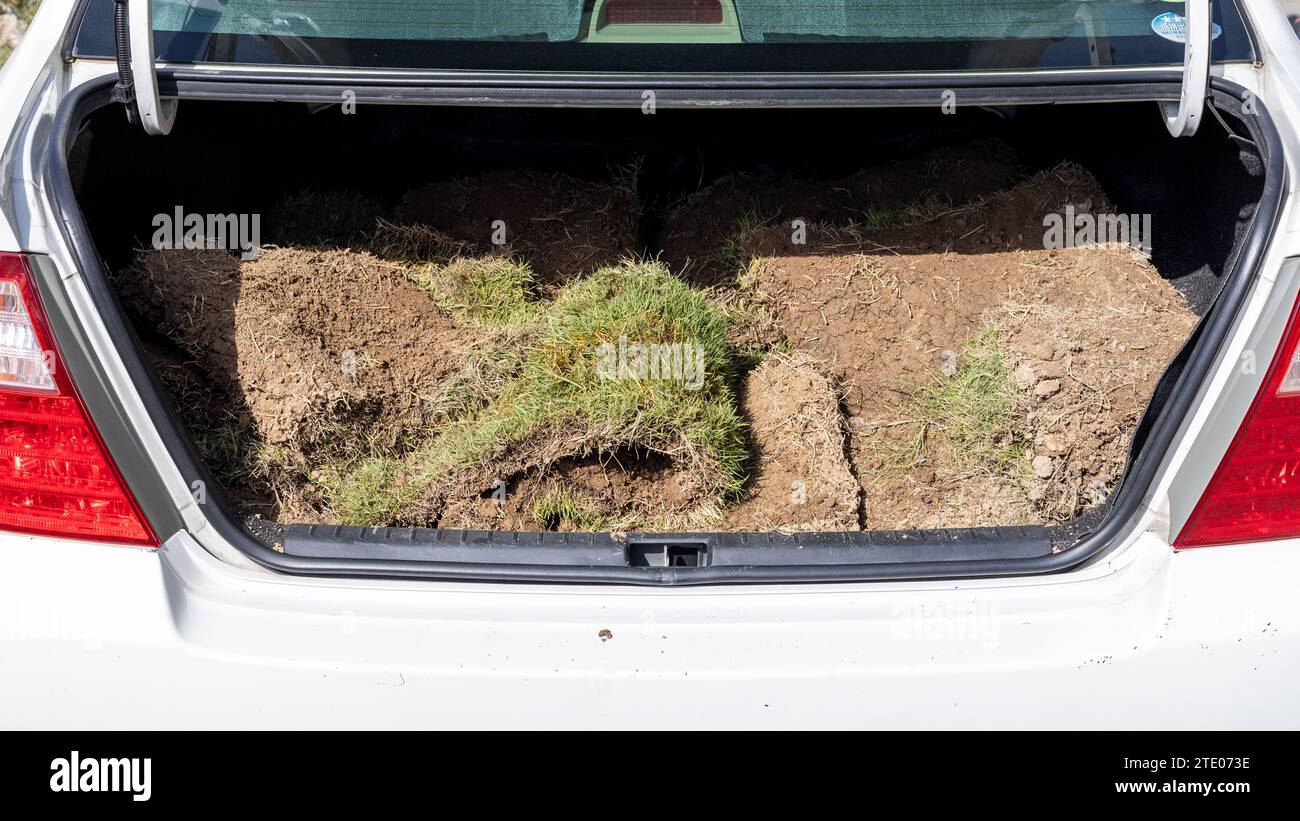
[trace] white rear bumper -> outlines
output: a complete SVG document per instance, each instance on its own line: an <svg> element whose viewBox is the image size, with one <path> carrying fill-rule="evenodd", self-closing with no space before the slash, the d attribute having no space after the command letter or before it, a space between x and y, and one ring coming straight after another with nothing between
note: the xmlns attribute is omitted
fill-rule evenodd
<svg viewBox="0 0 1300 821"><path fill-rule="evenodd" d="M1294 684L1300 677L1300 543L1275 543L1174 553L1150 536L1107 564L1055 577L958 583L665 589L519 586L293 578L231 568L180 536L156 551L0 536L0 683L0 724L9 727L839 727L1300 727Z"/></svg>

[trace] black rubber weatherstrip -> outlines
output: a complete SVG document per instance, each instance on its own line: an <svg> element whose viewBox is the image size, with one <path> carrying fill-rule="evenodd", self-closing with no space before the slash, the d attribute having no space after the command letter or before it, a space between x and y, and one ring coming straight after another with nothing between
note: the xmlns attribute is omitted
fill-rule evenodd
<svg viewBox="0 0 1300 821"><path fill-rule="evenodd" d="M779 89L653 88L655 105L660 108L698 108L893 107L938 107L950 92L962 106L976 106L1101 102L1178 99L1178 86L1147 82L1124 85L1121 90L1102 84L1071 85L1056 87L1015 87L983 86L962 88L959 92L946 86L876 89L783 88ZM284 101L340 104L348 93L359 103L399 105L492 106L536 106L539 94L544 95L548 106L573 107L639 108L645 100L643 87L613 88L468 88L461 86L354 86L342 81L332 84L278 84L269 96L265 85L252 82L222 82L174 79L174 75L163 71L159 76L159 89L164 96L203 100L240 101Z"/></svg>
<svg viewBox="0 0 1300 821"><path fill-rule="evenodd" d="M497 532L290 526L281 551L264 545L236 522L154 381L108 280L76 200L66 158L75 136L88 114L108 104L111 76L74 89L60 108L50 135L44 170L45 186L84 281L158 431L186 481L205 481L207 488L206 519L222 537L267 569L295 575L453 579L457 580L658 585L948 579L1047 574L1071 569L1099 555L1126 533L1144 501L1161 462L1208 373L1252 285L1282 207L1286 176L1280 141L1270 115L1258 99L1252 99L1253 115L1240 112L1245 89L1217 77L1212 80L1214 103L1241 117L1251 132L1266 165L1266 175L1255 217L1218 302L1206 319L1202 337L1150 431L1149 438L1113 497L1108 515L1097 529L1067 548L1052 548L1043 528L1001 528L943 531L792 534L639 534L629 535ZM696 550L702 566L628 566L628 555L672 545ZM1176 99L1177 85L1139 91L1149 99ZM155 470L152 487L132 483L136 495L167 492ZM116 458L122 432L112 425L101 432ZM786 105L817 105L815 93L781 100ZM1111 89L1110 100L1134 100L1134 92L1122 85ZM551 91L533 89L533 104L553 105ZM265 86L259 99L286 99L282 89ZM1016 89L1006 88L1001 101L1017 100ZM1056 90L1059 99L1070 99L1069 87ZM928 102L920 88L913 104ZM729 92L717 88L719 100Z"/></svg>
<svg viewBox="0 0 1300 821"><path fill-rule="evenodd" d="M769 93L798 90L911 91L917 89L1019 88L1030 89L1056 89L1075 86L1106 86L1113 92L1117 84L1180 84L1182 72L1172 67L971 72L963 74L923 73L879 74L762 74L722 75L707 73L605 74L597 73L408 70L404 71L237 67L232 71L210 66L197 67L178 64L158 66L159 83L175 83L172 87L191 90L214 80L231 86L246 84L260 90L261 100L289 88L341 86L351 89L385 87L418 93L427 89L463 89L500 91L563 92L601 90L641 91L649 89L737 92L751 90Z"/></svg>

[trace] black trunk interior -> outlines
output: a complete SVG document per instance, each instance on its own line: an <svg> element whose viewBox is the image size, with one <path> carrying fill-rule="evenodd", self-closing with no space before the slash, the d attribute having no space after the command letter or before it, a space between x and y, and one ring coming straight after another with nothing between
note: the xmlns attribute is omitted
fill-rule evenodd
<svg viewBox="0 0 1300 821"><path fill-rule="evenodd" d="M999 137L1018 151L1029 173L1069 159L1088 168L1122 212L1153 214L1153 264L1183 292L1199 315L1212 304L1224 264L1252 215L1263 173L1253 146L1231 136L1213 119L1192 139L1170 140L1152 103L1033 106L942 114L936 109L662 110L650 117L637 110L493 108L364 107L348 116L337 106L314 110L303 104L188 103L172 134L165 138L148 137L128 125L118 107L97 111L78 139L71 163L83 209L101 255L114 270L150 237L150 218L181 203L189 211L267 213L288 196L303 190L361 190L395 205L406 191L425 182L501 170L540 170L600 181L640 162L638 188L644 204L640 238L647 253L655 253L664 209L726 174L745 171L835 180L864 168L981 137Z"/></svg>
<svg viewBox="0 0 1300 821"><path fill-rule="evenodd" d="M362 106L355 114L307 104L187 102L172 135L149 138L127 124L120 108L112 105L91 115L74 143L69 165L88 227L109 270L119 270L150 238L152 216L182 205L188 212L268 213L288 197L304 190L363 191L394 207L408 190L423 183L502 170L550 171L592 180L610 179L639 164L640 249L651 256L658 251L664 214L673 204L727 174L743 172L835 180L872 166L984 137L997 137L1015 149L1028 173L1070 160L1087 168L1122 212L1153 215L1152 262L1202 317L1215 302L1236 247L1251 222L1265 174L1254 145L1212 118L1193 139L1170 139L1152 103L1092 104L961 110L948 116L935 109L822 109L662 110L650 117L637 110L530 108ZM1133 445L1136 453L1186 357L1188 346L1161 381ZM1099 508L1063 529L1067 541L1105 514Z"/></svg>

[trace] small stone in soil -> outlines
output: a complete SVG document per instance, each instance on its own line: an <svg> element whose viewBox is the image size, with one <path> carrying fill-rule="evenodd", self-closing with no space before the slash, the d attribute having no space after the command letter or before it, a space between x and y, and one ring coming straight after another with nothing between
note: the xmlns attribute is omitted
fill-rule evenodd
<svg viewBox="0 0 1300 821"><path fill-rule="evenodd" d="M1013 373L1013 378L1018 387L1023 390L1033 386L1037 378L1035 371L1031 363L1027 361L1022 361L1016 368Z"/></svg>
<svg viewBox="0 0 1300 821"><path fill-rule="evenodd" d="M940 367L940 371L943 376L951 377L956 375L958 369L956 352L951 350L944 350L939 353Z"/></svg>
<svg viewBox="0 0 1300 821"><path fill-rule="evenodd" d="M1032 358L1046 361L1050 361L1055 359L1057 355L1057 349L1053 342L1047 339L1038 339L1036 340L1031 337L1026 339L1023 347L1026 353Z"/></svg>
<svg viewBox="0 0 1300 821"><path fill-rule="evenodd" d="M1047 398L1059 392L1061 388L1061 380L1051 379L1041 381L1035 386L1034 391L1035 396L1042 398Z"/></svg>
<svg viewBox="0 0 1300 821"><path fill-rule="evenodd" d="M1048 434L1042 437L1041 442L1040 451L1045 454L1053 456L1059 455L1065 451L1064 437L1059 434Z"/></svg>
<svg viewBox="0 0 1300 821"><path fill-rule="evenodd" d="M1061 361L1044 361L1037 364L1035 370L1039 378L1044 379L1059 379L1065 376L1065 363Z"/></svg>
<svg viewBox="0 0 1300 821"><path fill-rule="evenodd" d="M1107 483L1100 479L1094 479L1089 484L1087 488L1090 504L1094 506L1102 504L1108 496Z"/></svg>
<svg viewBox="0 0 1300 821"><path fill-rule="evenodd" d="M1034 458L1032 464L1032 468L1036 476L1043 479L1050 478L1054 471L1054 465L1051 457L1044 455L1039 455Z"/></svg>

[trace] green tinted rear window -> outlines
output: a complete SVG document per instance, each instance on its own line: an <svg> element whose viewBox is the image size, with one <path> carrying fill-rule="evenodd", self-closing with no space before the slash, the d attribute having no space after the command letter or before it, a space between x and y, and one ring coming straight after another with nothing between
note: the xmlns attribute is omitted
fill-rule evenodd
<svg viewBox="0 0 1300 821"><path fill-rule="evenodd" d="M154 19L159 56L172 61L392 67L626 71L883 70L907 71L1174 64L1182 62L1181 4L1158 0L757 0L289 0L154 0ZM1215 60L1251 60L1253 56L1248 36L1232 0L1215 1ZM111 54L111 0L91 0L74 52L84 57Z"/></svg>

